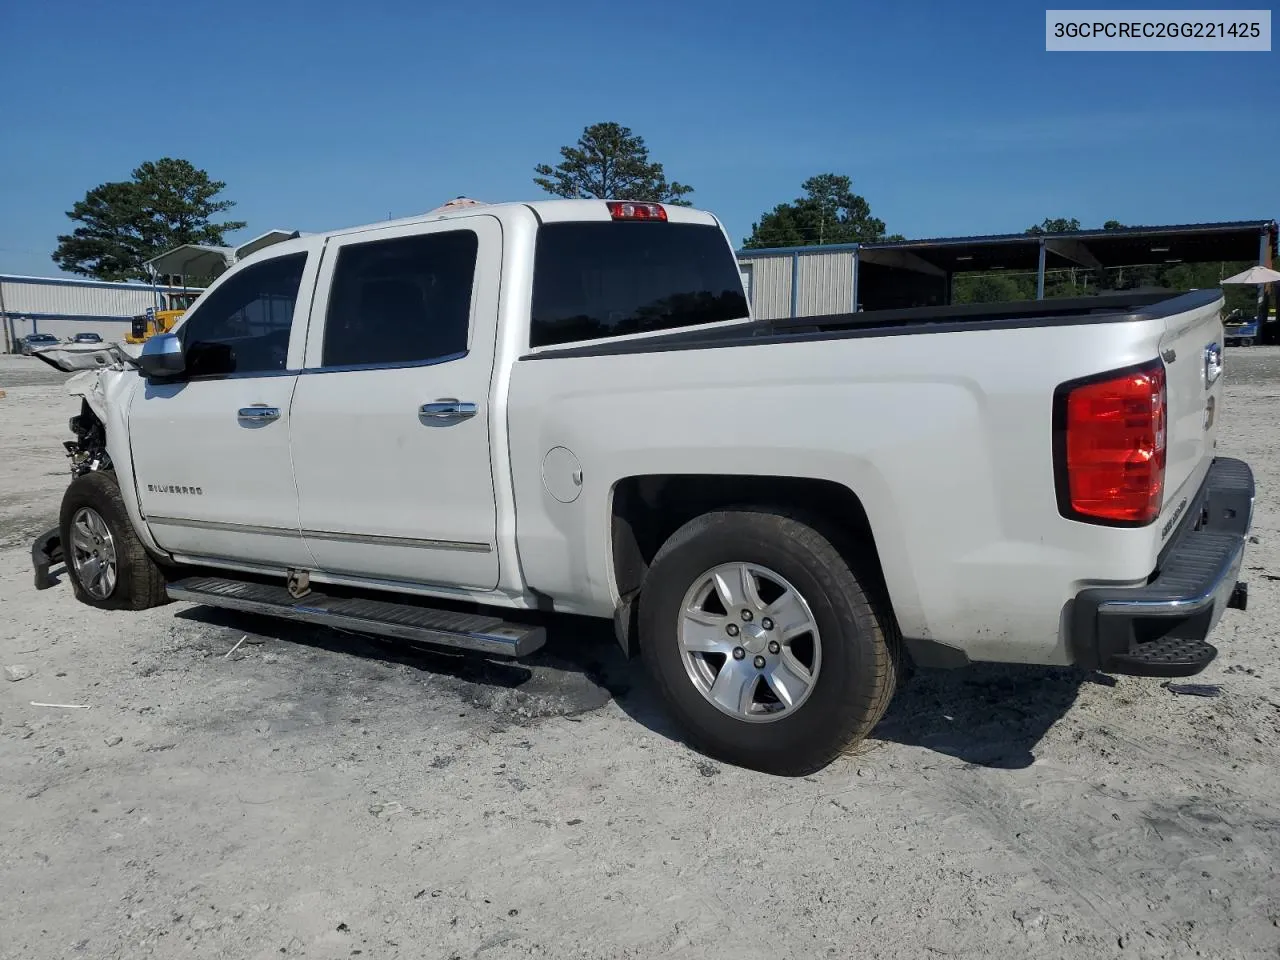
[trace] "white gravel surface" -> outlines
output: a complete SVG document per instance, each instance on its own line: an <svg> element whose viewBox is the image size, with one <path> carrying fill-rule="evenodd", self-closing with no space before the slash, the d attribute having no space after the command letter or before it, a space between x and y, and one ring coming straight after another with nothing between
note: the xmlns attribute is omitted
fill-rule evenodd
<svg viewBox="0 0 1280 960"><path fill-rule="evenodd" d="M608 626L566 619L553 629L548 653L529 665L501 665L412 653L351 635L176 604L141 614L104 614L75 603L66 584L38 593L31 587L29 540L52 525L68 474L60 446L77 405L34 359L0 359L0 664L32 672L22 680L0 679L0 956L17 960L132 957L284 958L775 958L1280 957L1280 668L1276 665L1280 620L1280 349L1231 350L1223 451L1252 461L1260 489L1248 565L1250 611L1229 611L1215 634L1223 653L1196 682L1218 686L1218 697L1175 695L1155 680L1094 678L1072 670L990 668L918 673L864 749L811 778L783 780L720 765L682 745L640 675L616 655Z"/></svg>

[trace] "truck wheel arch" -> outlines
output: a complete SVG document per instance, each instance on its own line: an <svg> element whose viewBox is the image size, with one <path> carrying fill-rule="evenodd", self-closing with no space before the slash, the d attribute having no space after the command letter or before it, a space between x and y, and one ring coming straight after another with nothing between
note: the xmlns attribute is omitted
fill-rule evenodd
<svg viewBox="0 0 1280 960"><path fill-rule="evenodd" d="M717 510L747 507L784 510L803 515L830 534L848 560L867 572L888 602L889 597L871 524L860 498L847 486L824 479L728 474L651 474L623 478L612 487L610 529L612 572L619 599L614 625L620 645L629 657L637 652L635 617L638 596L650 564L666 540L692 518Z"/></svg>

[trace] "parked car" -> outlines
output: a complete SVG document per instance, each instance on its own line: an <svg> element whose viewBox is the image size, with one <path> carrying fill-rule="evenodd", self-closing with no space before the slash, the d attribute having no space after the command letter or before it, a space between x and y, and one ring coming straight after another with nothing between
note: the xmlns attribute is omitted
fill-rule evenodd
<svg viewBox="0 0 1280 960"><path fill-rule="evenodd" d="M35 349L55 345L59 343L58 338L52 334L42 333L35 333L27 335L20 340L20 354L30 356Z"/></svg>
<svg viewBox="0 0 1280 960"><path fill-rule="evenodd" d="M642 656L665 702L694 743L719 758L780 774L818 769L872 731L913 662L942 667L982 661L1067 665L1155 677L1196 674L1217 655L1207 637L1226 607L1246 605L1239 576L1255 488L1248 464L1214 454L1223 387L1221 293L1145 294L753 321L730 241L710 212L646 203L579 200L494 205L288 240L240 261L212 285L172 332L148 339L136 362L113 345L111 368L77 378L71 480L58 527L33 545L38 586L63 556L76 597L93 607L138 610L177 599L506 657L524 657L541 647L553 612L612 619L624 651Z"/></svg>
<svg viewBox="0 0 1280 960"><path fill-rule="evenodd" d="M97 332L81 332L70 338L69 342L76 343L103 343L102 337Z"/></svg>

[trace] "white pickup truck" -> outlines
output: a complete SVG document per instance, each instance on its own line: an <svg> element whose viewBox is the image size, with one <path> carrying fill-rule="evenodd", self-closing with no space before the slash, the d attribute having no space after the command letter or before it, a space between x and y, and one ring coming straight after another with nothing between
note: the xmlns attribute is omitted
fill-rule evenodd
<svg viewBox="0 0 1280 960"><path fill-rule="evenodd" d="M818 769L872 731L911 662L937 667L985 661L1067 665L1148 676L1192 675L1216 656L1206 638L1226 607L1246 605L1239 573L1255 492L1248 465L1215 455L1223 382L1221 299L1216 292L889 311L766 322L751 319L731 243L711 213L654 204L579 200L489 205L279 242L236 264L197 301L173 334L151 338L135 360L116 349L72 386L85 399L68 444L74 470L57 529L33 545L38 586L63 557L78 599L97 608L139 609L177 599L516 658L539 649L556 612L613 618L624 650L640 654L694 744L728 761L787 775Z"/></svg>

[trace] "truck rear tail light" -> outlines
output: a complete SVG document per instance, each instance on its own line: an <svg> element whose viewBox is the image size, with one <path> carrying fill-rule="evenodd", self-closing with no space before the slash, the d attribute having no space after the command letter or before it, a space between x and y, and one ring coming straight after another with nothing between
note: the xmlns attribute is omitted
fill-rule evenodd
<svg viewBox="0 0 1280 960"><path fill-rule="evenodd" d="M608 206L612 219L619 220L658 221L667 222L667 212L661 204L644 202L620 201L609 201Z"/></svg>
<svg viewBox="0 0 1280 960"><path fill-rule="evenodd" d="M1153 522L1159 515L1163 500L1167 434L1167 406L1164 364L1158 361L1060 385L1054 396L1054 449L1056 489L1060 514L1071 519L1116 526L1141 526Z"/></svg>

